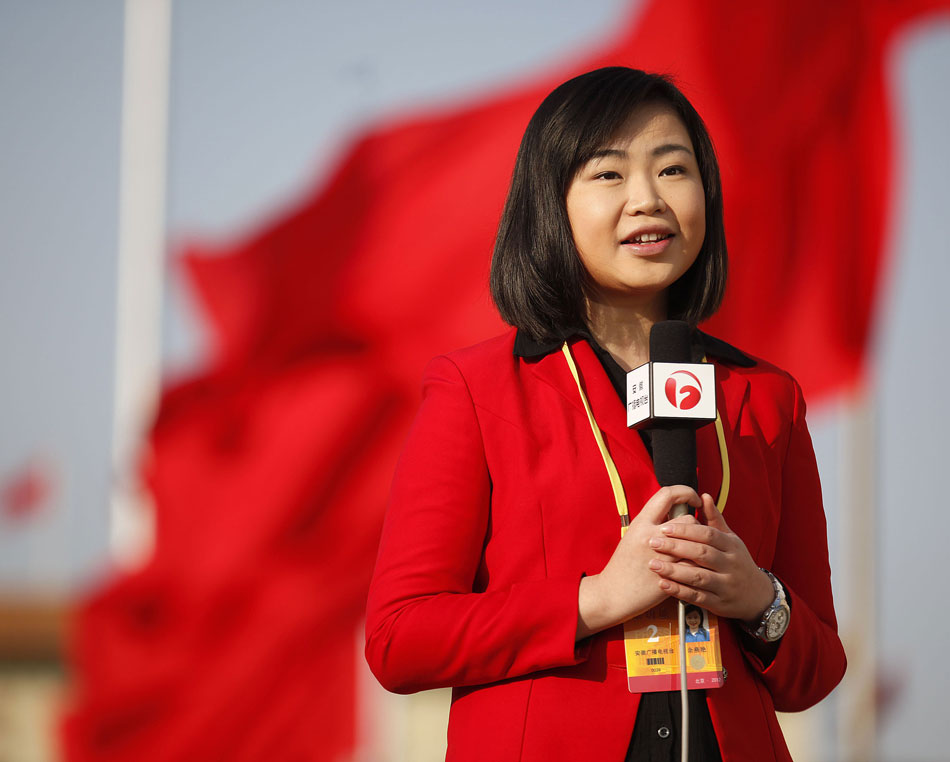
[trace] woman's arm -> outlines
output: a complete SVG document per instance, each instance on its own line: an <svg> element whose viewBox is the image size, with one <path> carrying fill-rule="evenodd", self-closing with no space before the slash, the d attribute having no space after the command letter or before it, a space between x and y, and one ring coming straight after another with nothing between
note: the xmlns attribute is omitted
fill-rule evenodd
<svg viewBox="0 0 950 762"><path fill-rule="evenodd" d="M772 662L764 666L751 656L750 663L761 672L762 678L772 695L777 710L784 711L800 711L820 701L838 684L846 669L846 657L838 635L832 595L827 542L827 530L817 466L812 444L805 420L805 403L799 385L794 380L794 408L791 431L782 474L782 510L772 571L786 588L792 610L789 627Z"/></svg>
<svg viewBox="0 0 950 762"><path fill-rule="evenodd" d="M583 660L575 650L580 576L531 579L487 592L472 592L486 540L492 487L475 407L463 376L452 361L443 357L430 362L424 381L423 401L397 467L367 607L366 655L369 665L384 687L401 693L443 686L481 684Z"/></svg>

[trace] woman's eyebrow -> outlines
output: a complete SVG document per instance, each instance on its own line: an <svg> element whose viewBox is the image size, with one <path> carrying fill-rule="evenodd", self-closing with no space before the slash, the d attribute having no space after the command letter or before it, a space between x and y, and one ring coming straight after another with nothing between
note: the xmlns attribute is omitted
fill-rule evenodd
<svg viewBox="0 0 950 762"><path fill-rule="evenodd" d="M682 152L692 156L694 152L687 146L682 144L672 143L667 143L655 147L652 151L652 156L657 157L663 156L671 153ZM589 160L592 161L603 158L608 157L623 159L627 159L628 155L626 151L615 148L604 148L594 151Z"/></svg>
<svg viewBox="0 0 950 762"><path fill-rule="evenodd" d="M590 157L589 161L591 161L602 158L609 157L624 159L628 156L626 151L614 148L603 148L593 152L593 153Z"/></svg>
<svg viewBox="0 0 950 762"><path fill-rule="evenodd" d="M671 153L680 152L684 152L689 155L693 155L693 151L685 145L673 143L668 143L658 146L652 150L652 156L657 157Z"/></svg>

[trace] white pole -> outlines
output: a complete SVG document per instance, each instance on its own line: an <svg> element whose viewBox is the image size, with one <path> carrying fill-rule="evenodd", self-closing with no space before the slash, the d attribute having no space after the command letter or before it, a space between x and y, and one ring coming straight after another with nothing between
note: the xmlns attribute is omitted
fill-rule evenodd
<svg viewBox="0 0 950 762"><path fill-rule="evenodd" d="M877 672L877 583L876 493L878 488L873 393L865 388L846 403L841 425L841 504L843 520L841 527L845 600L838 606L845 614L839 626L848 658L848 671L838 691L839 733L840 758L846 762L875 762L877 741L876 694Z"/></svg>
<svg viewBox="0 0 950 762"><path fill-rule="evenodd" d="M112 454L113 490L111 499L110 544L114 559L121 565L135 565L149 554L153 540L153 514L136 472L144 435L155 411L160 387L161 349L161 321L165 248L165 214L171 0L125 0L124 48L119 199L119 224L115 372Z"/></svg>

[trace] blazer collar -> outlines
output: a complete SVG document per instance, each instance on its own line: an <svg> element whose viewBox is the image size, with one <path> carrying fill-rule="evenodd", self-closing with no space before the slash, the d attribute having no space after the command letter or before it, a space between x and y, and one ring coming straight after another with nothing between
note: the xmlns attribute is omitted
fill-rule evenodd
<svg viewBox="0 0 950 762"><path fill-rule="evenodd" d="M550 337L538 340L533 338L523 330L518 329L515 336L513 352L516 356L528 359L536 359L560 350L564 341L577 337L585 339L597 348L597 343L586 327L568 327L557 331ZM754 367L757 363L753 358L726 342L695 328L693 334L693 349L694 361L699 362L703 356L714 356L741 367Z"/></svg>

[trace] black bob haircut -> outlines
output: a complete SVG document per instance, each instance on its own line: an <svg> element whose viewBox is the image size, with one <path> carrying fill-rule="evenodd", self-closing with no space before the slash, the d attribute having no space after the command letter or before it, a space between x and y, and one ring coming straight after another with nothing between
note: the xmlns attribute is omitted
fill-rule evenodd
<svg viewBox="0 0 950 762"><path fill-rule="evenodd" d="M694 604L686 604L684 608L684 614L687 615L691 613L695 613L699 614L701 621L701 625L705 620L704 613L703 609L698 606Z"/></svg>
<svg viewBox="0 0 950 762"><path fill-rule="evenodd" d="M692 141L704 189L706 225L704 242L693 266L668 289L668 318L682 320L694 326L713 315L722 302L727 274L727 258L719 168L711 140L701 117L668 77L625 67L608 67L591 71L563 83L545 98L529 122L521 142L492 257L490 281L492 297L503 319L538 340L560 338L564 330L587 326L584 286L587 276L576 249L566 209L566 193L577 171L600 149L607 145L639 107L660 104L669 106L682 120Z"/></svg>

